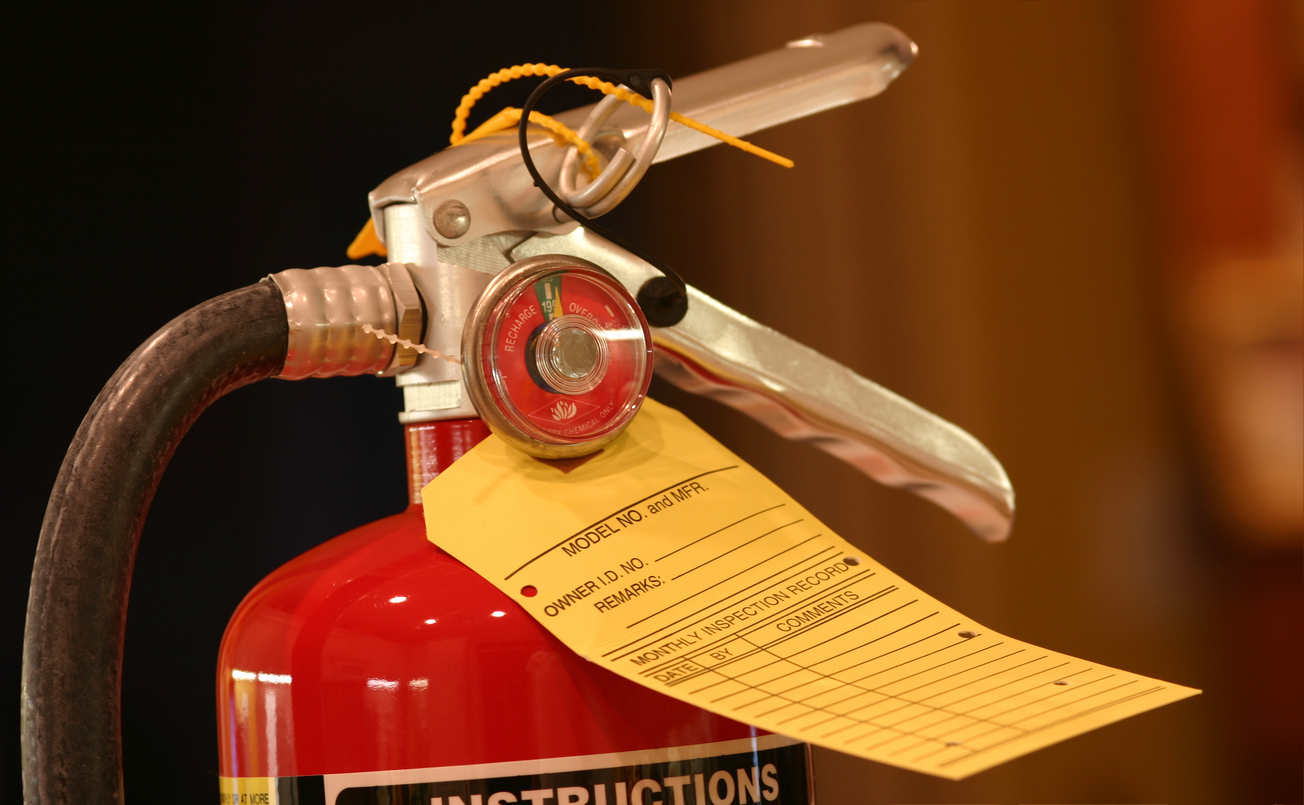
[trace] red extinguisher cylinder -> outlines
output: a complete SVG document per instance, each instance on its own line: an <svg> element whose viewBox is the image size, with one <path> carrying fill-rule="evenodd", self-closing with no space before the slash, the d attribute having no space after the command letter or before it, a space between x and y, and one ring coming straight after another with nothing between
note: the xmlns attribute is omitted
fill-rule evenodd
<svg viewBox="0 0 1304 805"><path fill-rule="evenodd" d="M700 746L755 739L765 733L636 685L579 657L492 585L427 539L419 488L490 433L477 418L405 425L411 502L406 511L341 535L278 568L249 593L232 617L221 646L217 678L221 775L225 778L283 778L466 766ZM681 805L719 801L707 796L715 773L714 793L740 803L758 779L757 802L775 800L779 789L774 764L754 763L751 771L698 773L697 792ZM654 798L651 777L640 795L641 801L675 803L692 792L694 776L666 777L689 782ZM804 748L799 746L802 769L786 771L785 787L807 789ZM612 786L600 795L610 805L629 798L632 789ZM522 801L517 794L503 794L496 802ZM597 787L584 800L596 805Z"/></svg>

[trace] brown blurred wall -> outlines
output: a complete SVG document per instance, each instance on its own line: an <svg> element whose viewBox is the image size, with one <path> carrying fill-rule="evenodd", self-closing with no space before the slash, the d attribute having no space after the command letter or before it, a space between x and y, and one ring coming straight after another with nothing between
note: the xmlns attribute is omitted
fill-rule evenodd
<svg viewBox="0 0 1304 805"><path fill-rule="evenodd" d="M1189 3L1168 1L1135 6L1147 134L1170 349L1178 365L1185 422L1210 538L1207 548L1220 569L1219 678L1224 689L1238 693L1220 698L1220 727L1235 738L1236 751L1229 752L1237 793L1253 801L1299 800L1304 701L1298 690L1304 659L1304 587L1301 583L1301 545L1304 541L1304 3L1277 0Z"/></svg>
<svg viewBox="0 0 1304 805"><path fill-rule="evenodd" d="M1067 742L956 784L816 750L818 785L822 804L907 802L1237 802L1250 801L1237 772L1240 735L1229 729L1228 714L1240 706L1224 661L1228 635L1216 626L1223 583L1205 509L1197 499L1198 465L1164 311L1163 248L1155 224L1163 201L1153 184L1136 53L1145 46L1130 4L1090 2L677 2L660 2L639 35L657 40L671 74L682 75L772 48L799 36L875 19L896 25L920 44L919 58L882 97L755 136L757 143L797 160L791 172L719 148L667 163L646 182L640 239L709 293L970 430L1003 460L1020 498L1016 529L1008 545L984 545L929 505L880 489L824 454L779 440L739 415L665 389L659 392L768 474L837 531L934 595L999 631L1063 652L1196 687L1206 694Z"/></svg>

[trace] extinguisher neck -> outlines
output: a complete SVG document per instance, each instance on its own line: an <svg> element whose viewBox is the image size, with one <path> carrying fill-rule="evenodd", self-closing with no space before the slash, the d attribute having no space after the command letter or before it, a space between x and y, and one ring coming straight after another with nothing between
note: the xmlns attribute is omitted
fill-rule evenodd
<svg viewBox="0 0 1304 805"><path fill-rule="evenodd" d="M432 480L489 435L490 431L481 418L427 421L412 423L404 425L409 497L409 505L421 506L421 490Z"/></svg>

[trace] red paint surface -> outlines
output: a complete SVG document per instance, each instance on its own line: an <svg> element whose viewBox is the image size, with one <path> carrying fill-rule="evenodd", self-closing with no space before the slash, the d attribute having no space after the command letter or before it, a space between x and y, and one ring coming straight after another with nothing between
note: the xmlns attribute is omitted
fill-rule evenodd
<svg viewBox="0 0 1304 805"><path fill-rule="evenodd" d="M259 584L239 606L228 627L219 656L218 689L222 777L288 776L455 765L697 744L752 736L756 730L649 691L579 658L494 587L427 540L420 505L345 534L288 563ZM429 442L417 450L450 463L472 446L466 422L409 425L408 438Z"/></svg>
<svg viewBox="0 0 1304 805"><path fill-rule="evenodd" d="M405 426L405 453L409 493L409 503L419 505L421 501L421 490L442 471L490 434L488 426L480 418L413 423Z"/></svg>

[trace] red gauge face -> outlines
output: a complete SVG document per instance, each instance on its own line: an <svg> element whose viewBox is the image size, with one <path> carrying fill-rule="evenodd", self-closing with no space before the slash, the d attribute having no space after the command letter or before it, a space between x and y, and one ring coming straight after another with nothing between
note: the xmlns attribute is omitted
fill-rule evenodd
<svg viewBox="0 0 1304 805"><path fill-rule="evenodd" d="M508 423L536 440L552 444L570 445L594 441L623 427L635 414L650 383L651 337L635 302L618 282L603 272L584 266L567 266L523 275L522 281L509 287L494 306L490 326L485 328L482 356L482 370L492 399Z"/></svg>

